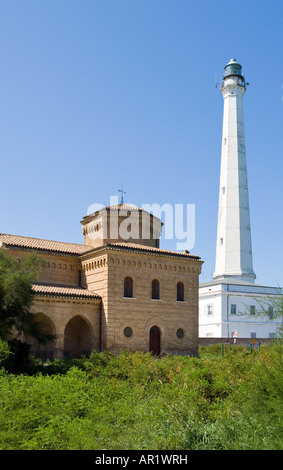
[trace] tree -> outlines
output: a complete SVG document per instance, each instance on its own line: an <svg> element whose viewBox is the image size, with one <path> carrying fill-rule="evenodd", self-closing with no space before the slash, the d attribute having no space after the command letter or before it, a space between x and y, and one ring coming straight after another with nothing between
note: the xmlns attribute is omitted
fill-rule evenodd
<svg viewBox="0 0 283 470"><path fill-rule="evenodd" d="M258 305L255 310L254 314L258 316L264 316L271 320L278 318L283 318L283 289L278 287L278 294L271 294L267 296L254 298Z"/></svg>
<svg viewBox="0 0 283 470"><path fill-rule="evenodd" d="M281 325L278 329L278 335L282 334L283 330L283 289L280 287L276 287L278 293L274 294L251 296L254 300L255 305L252 306L253 308L245 306L244 310L242 312L238 312L238 315L246 316L249 315L260 318L267 322L278 319L277 320L279 324L281 318Z"/></svg>
<svg viewBox="0 0 283 470"><path fill-rule="evenodd" d="M20 263L3 248L0 248L0 338L6 340L11 338L18 339L27 341L28 338L34 338L41 344L45 344L50 340L54 339L54 335L46 334L34 315L30 310L33 300L34 294L32 288L32 284L38 277L45 262L34 254L28 254Z"/></svg>

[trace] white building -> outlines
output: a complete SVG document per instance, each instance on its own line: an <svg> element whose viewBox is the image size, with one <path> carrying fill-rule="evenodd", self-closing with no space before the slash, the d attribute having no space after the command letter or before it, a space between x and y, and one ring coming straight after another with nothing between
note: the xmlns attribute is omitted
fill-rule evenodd
<svg viewBox="0 0 283 470"><path fill-rule="evenodd" d="M276 336L278 329L282 324L282 318L277 316L275 299L280 295L280 289L273 287L267 287L231 278L231 279L214 280L200 285L199 292L199 337L233 338L235 331L238 338L271 338Z"/></svg>
<svg viewBox="0 0 283 470"><path fill-rule="evenodd" d="M240 338L263 338L274 337L282 323L282 318L276 316L274 301L281 292L280 288L261 286L254 283L256 276L253 270L248 188L243 111L243 97L246 90L246 85L241 66L235 59L231 59L225 68L221 90L224 102L221 161L217 237L215 271L211 282L200 284L199 293L199 337L231 338L236 334Z"/></svg>

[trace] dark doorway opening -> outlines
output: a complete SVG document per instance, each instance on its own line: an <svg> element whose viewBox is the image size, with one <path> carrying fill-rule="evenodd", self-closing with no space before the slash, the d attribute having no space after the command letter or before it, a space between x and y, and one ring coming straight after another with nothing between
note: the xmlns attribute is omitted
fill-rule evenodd
<svg viewBox="0 0 283 470"><path fill-rule="evenodd" d="M30 344L31 348L30 352L44 361L48 359L53 360L54 355L55 343L55 339L56 333L54 324L50 318L46 315L42 313L36 313L34 319L36 323L38 323L41 330L43 334L55 336L49 341L45 344L41 344L34 339L36 338L28 337L26 341Z"/></svg>
<svg viewBox="0 0 283 470"><path fill-rule="evenodd" d="M156 326L152 326L154 327L151 327L149 335L149 351L154 355L159 355L161 351L160 347L161 341L161 334L160 329Z"/></svg>
<svg viewBox="0 0 283 470"><path fill-rule="evenodd" d="M65 329L64 346L64 356L71 358L78 357L82 355L89 355L91 352L91 334L90 329L87 323L83 318L79 316L74 316L68 323Z"/></svg>

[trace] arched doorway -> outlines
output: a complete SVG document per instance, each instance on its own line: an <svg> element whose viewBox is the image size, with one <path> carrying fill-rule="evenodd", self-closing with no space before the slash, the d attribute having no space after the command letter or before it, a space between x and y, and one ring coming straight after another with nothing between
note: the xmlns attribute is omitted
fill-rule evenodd
<svg viewBox="0 0 283 470"><path fill-rule="evenodd" d="M41 358L43 361L49 359L53 360L54 354L54 340L51 340L43 344L38 343L34 338L28 338L27 340L31 347L31 352L37 357ZM39 324L41 330L44 334L49 335L55 336L55 328L54 324L50 318L46 315L42 313L36 313L35 316L35 322Z"/></svg>
<svg viewBox="0 0 283 470"><path fill-rule="evenodd" d="M161 351L160 345L161 343L161 334L160 329L156 326L152 326L149 333L149 352L150 352L154 355L159 355Z"/></svg>
<svg viewBox="0 0 283 470"><path fill-rule="evenodd" d="M64 356L70 357L77 357L81 355L89 355L92 349L91 338L91 333L90 328L87 322L83 318L79 316L75 316L70 320L66 326L64 336Z"/></svg>

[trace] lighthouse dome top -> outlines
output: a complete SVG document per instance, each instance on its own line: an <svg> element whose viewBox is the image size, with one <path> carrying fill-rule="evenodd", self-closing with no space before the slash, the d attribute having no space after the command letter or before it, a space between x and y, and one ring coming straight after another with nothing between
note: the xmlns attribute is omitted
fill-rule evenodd
<svg viewBox="0 0 283 470"><path fill-rule="evenodd" d="M237 75L241 77L242 77L242 67L237 61L237 60L232 58L229 62L225 67L224 76L225 77L232 75Z"/></svg>

